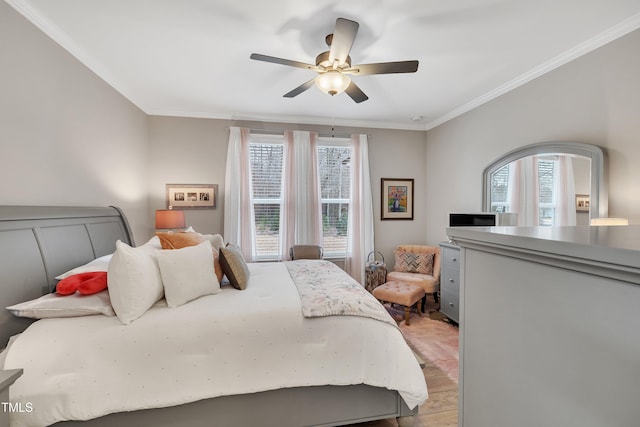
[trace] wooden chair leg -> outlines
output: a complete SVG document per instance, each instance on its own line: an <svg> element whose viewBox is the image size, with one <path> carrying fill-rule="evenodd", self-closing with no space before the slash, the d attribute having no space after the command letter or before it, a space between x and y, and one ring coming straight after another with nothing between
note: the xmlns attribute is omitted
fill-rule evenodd
<svg viewBox="0 0 640 427"><path fill-rule="evenodd" d="M435 303L438 303L439 301L438 292L434 292L433 294Z"/></svg>
<svg viewBox="0 0 640 427"><path fill-rule="evenodd" d="M410 324L410 313L411 307L409 307L405 306L404 310L405 316L405 323L408 327Z"/></svg>

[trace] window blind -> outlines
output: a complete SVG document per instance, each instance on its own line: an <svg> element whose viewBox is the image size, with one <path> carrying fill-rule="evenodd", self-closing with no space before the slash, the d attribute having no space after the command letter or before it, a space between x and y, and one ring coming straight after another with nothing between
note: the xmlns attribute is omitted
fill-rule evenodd
<svg viewBox="0 0 640 427"><path fill-rule="evenodd" d="M280 239L279 233L280 227L280 208L282 200L282 182L283 154L284 148L282 144L264 143L251 143L249 147L250 151L250 157L252 184L253 206L255 218L256 238L256 254L259 259L278 259Z"/></svg>
<svg viewBox="0 0 640 427"><path fill-rule="evenodd" d="M323 248L326 256L345 256L347 249L347 231L349 211L350 187L350 168L351 150L349 146L326 145L317 145L322 207L323 235Z"/></svg>
<svg viewBox="0 0 640 427"><path fill-rule="evenodd" d="M556 177L556 166L557 162L553 160L548 160L538 159L539 202L539 225L553 225L555 221L555 197L554 192Z"/></svg>

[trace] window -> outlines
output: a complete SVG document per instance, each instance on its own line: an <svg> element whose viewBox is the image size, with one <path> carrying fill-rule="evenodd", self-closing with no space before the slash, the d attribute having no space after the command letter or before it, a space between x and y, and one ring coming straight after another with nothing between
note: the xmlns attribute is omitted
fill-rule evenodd
<svg viewBox="0 0 640 427"><path fill-rule="evenodd" d="M323 249L326 257L345 257L347 250L347 231L349 211L350 187L350 172L351 150L347 139L326 139L320 138L318 144L318 166L322 206L323 238Z"/></svg>
<svg viewBox="0 0 640 427"><path fill-rule="evenodd" d="M284 148L282 135L252 135L250 145L250 159L253 205L256 235L256 255L258 260L271 260L280 258L279 250L282 236L280 231L281 223L280 213L283 202L283 178ZM322 210L323 250L325 257L345 257L347 250L347 230L349 211L350 187L350 171L351 149L347 138L320 138L317 146L318 168Z"/></svg>
<svg viewBox="0 0 640 427"><path fill-rule="evenodd" d="M282 180L283 154L284 148L281 142L274 141L271 137L257 140L253 138L250 144L250 157L253 205L255 219L256 239L256 254L258 259L278 259L280 243L280 212L282 201Z"/></svg>

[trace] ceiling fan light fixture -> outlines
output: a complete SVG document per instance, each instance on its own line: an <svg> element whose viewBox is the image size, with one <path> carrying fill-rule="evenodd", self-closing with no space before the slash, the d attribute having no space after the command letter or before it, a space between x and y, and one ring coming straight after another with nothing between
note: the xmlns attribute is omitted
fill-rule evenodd
<svg viewBox="0 0 640 427"><path fill-rule="evenodd" d="M351 82L351 79L346 75L336 70L329 70L318 75L315 80L315 84L320 90L333 96L334 95L344 92Z"/></svg>

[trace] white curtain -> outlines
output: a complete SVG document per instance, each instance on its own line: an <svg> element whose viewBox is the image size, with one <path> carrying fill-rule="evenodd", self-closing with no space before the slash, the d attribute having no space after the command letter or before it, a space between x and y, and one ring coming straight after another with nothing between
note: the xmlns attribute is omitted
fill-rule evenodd
<svg viewBox="0 0 640 427"><path fill-rule="evenodd" d="M355 135L351 136L351 181L348 229L348 241L347 256L345 260L345 269L350 275L364 286L365 282L364 269L367 255L374 250L374 231L372 197L370 180L368 150L368 139L366 134Z"/></svg>
<svg viewBox="0 0 640 427"><path fill-rule="evenodd" d="M255 260L255 223L252 199L252 192L249 149L249 128L231 127L228 147L225 182L224 225L224 239L239 246L245 258L250 261Z"/></svg>
<svg viewBox="0 0 640 427"><path fill-rule="evenodd" d="M318 167L317 144L317 134L305 131L285 131L285 140L283 182L283 204L281 208L280 223L281 237L280 258L286 260L289 256L289 248L295 244L322 245L323 236L322 231L321 200Z"/></svg>
<svg viewBox="0 0 640 427"><path fill-rule="evenodd" d="M556 173L557 179L555 180L556 186L554 193L556 197L556 209L554 225L566 226L571 226L576 225L575 192L575 186L572 157L567 155L559 155L558 163L558 169Z"/></svg>
<svg viewBox="0 0 640 427"><path fill-rule="evenodd" d="M508 197L510 212L517 212L517 226L528 226L539 225L539 195L538 162L537 157L533 156L529 156L515 161L510 164L508 191Z"/></svg>

